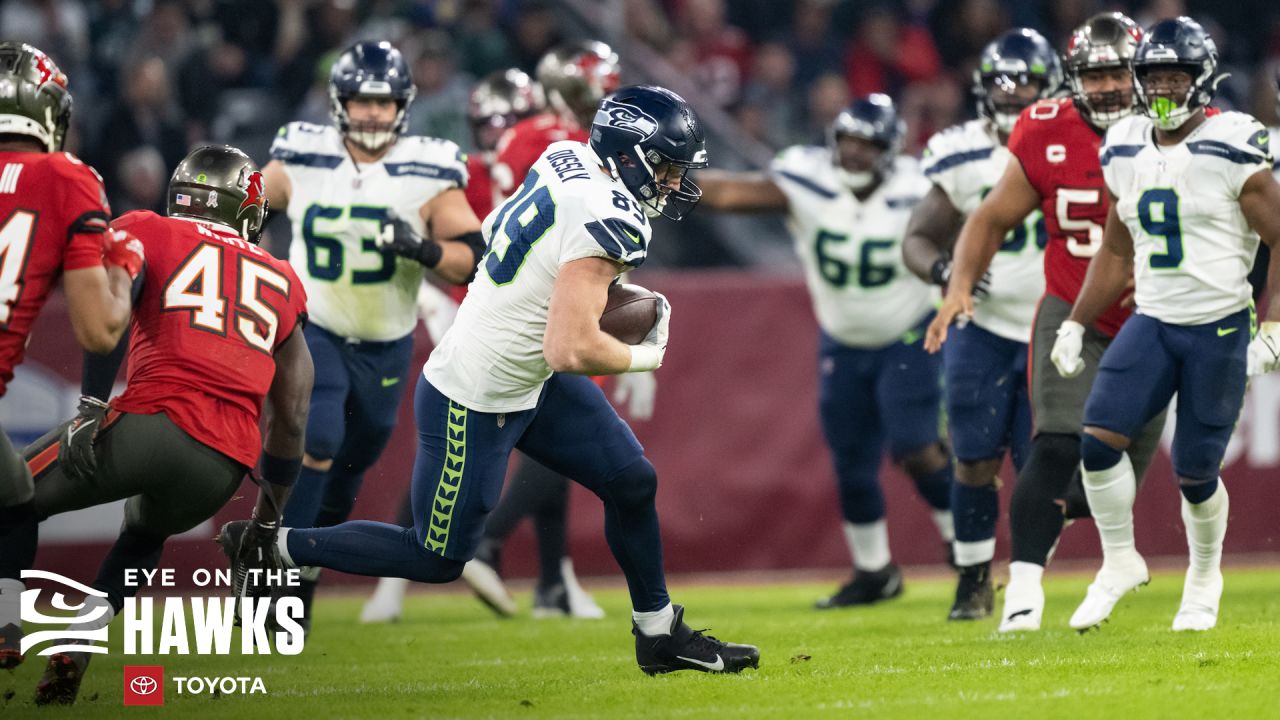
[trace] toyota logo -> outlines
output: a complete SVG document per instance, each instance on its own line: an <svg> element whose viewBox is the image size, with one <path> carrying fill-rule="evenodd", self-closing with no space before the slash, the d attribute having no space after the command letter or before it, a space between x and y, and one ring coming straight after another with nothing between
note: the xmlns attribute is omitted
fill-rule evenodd
<svg viewBox="0 0 1280 720"><path fill-rule="evenodd" d="M158 684L154 678L143 676L133 678L130 682L130 687L133 692L142 695L152 695L158 688Z"/></svg>

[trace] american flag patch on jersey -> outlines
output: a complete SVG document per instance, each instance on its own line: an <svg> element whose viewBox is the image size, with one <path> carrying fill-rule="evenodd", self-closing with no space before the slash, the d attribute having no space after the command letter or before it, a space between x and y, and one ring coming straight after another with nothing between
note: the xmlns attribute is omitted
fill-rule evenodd
<svg viewBox="0 0 1280 720"><path fill-rule="evenodd" d="M175 197L175 203L178 205L187 206L191 206L191 198L189 195L178 193Z"/></svg>

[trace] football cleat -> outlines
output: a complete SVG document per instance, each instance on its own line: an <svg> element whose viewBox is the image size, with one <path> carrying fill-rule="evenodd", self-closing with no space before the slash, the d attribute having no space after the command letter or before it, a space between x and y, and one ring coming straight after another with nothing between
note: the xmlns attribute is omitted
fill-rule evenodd
<svg viewBox="0 0 1280 720"><path fill-rule="evenodd" d="M1192 577L1189 571L1185 581L1181 604L1172 624L1172 631L1206 631L1216 626L1220 600L1223 589L1223 577L1219 571L1209 580Z"/></svg>
<svg viewBox="0 0 1280 720"><path fill-rule="evenodd" d="M60 652L50 656L45 671L37 684L34 701L38 705L51 705L56 704L69 705L75 702L92 654L83 652Z"/></svg>
<svg viewBox="0 0 1280 720"><path fill-rule="evenodd" d="M22 663L23 657L21 650L21 641L24 636L22 628L19 624L10 623L0 628L0 670L12 670Z"/></svg>
<svg viewBox="0 0 1280 720"><path fill-rule="evenodd" d="M477 598L498 615L502 617L510 617L516 613L517 606L502 580L498 570L501 549L501 545L485 539L478 548L475 557L464 565L462 579L471 587Z"/></svg>
<svg viewBox="0 0 1280 720"><path fill-rule="evenodd" d="M266 596L270 591L263 582L262 576L266 570L277 570L283 567L274 545L274 531L265 529L248 520L238 520L224 523L216 539L231 567L233 595L237 598ZM237 602L237 620L240 606ZM263 571L255 574L252 570Z"/></svg>
<svg viewBox="0 0 1280 720"><path fill-rule="evenodd" d="M1086 597L1070 618L1069 627L1082 632L1097 626L1106 621L1117 603L1123 595L1149 583L1150 578L1145 561L1136 550L1129 550L1106 559L1087 591Z"/></svg>
<svg viewBox="0 0 1280 720"><path fill-rule="evenodd" d="M948 616L948 620L974 620L988 617L992 614L994 605L994 592L990 572L990 561L959 568L959 579L953 605Z"/></svg>
<svg viewBox="0 0 1280 720"><path fill-rule="evenodd" d="M369 624L398 622L401 618L403 603L409 583L407 579L401 578L386 577L380 578L373 594L363 607L359 620L363 624Z"/></svg>
<svg viewBox="0 0 1280 720"><path fill-rule="evenodd" d="M633 621L633 633L636 638L636 657L641 670L649 675L685 670L715 673L736 673L746 668L758 668L759 650L754 646L723 642L698 630L693 630L683 622L683 605L673 605L674 615L670 634L651 636L643 634Z"/></svg>
<svg viewBox="0 0 1280 720"><path fill-rule="evenodd" d="M855 570L852 580L837 591L834 595L815 602L816 609L828 609L871 604L900 596L903 589L901 572L896 564L892 563L878 571Z"/></svg>
<svg viewBox="0 0 1280 720"><path fill-rule="evenodd" d="M997 631L1003 633L1025 631L1036 631L1040 630L1045 602L1043 587L1039 582L1026 579L1011 578L1005 590L1005 598L1001 622Z"/></svg>

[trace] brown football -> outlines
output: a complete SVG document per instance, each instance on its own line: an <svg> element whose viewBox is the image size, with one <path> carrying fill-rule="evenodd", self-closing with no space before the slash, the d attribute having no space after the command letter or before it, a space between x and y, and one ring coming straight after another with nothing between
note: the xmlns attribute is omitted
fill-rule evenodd
<svg viewBox="0 0 1280 720"><path fill-rule="evenodd" d="M638 344L645 338L653 327L657 319L658 298L651 290L632 284L620 283L610 286L606 305L599 322L601 330L627 344Z"/></svg>

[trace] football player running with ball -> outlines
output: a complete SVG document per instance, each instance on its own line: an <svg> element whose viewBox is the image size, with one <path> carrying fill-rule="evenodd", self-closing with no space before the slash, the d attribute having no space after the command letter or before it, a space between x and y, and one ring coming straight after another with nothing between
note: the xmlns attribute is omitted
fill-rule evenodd
<svg viewBox="0 0 1280 720"><path fill-rule="evenodd" d="M834 460L846 537L855 567L852 580L816 606L823 608L870 604L902 593L901 573L891 559L879 471L885 449L912 479L931 509L945 544L952 540L950 452L939 439L941 365L938 357L924 352L921 339L938 291L905 270L899 245L912 209L930 187L914 160L900 155L906 129L890 97L876 93L854 101L832 124L826 147L795 146L781 152L767 176L706 172L699 178L704 191L702 203L714 209L742 212L785 212L821 329L819 348L819 407L824 434Z"/></svg>
<svg viewBox="0 0 1280 720"><path fill-rule="evenodd" d="M1267 130L1251 116L1235 112L1205 114L1218 82L1216 45L1196 21L1182 16L1152 25L1136 51L1132 69L1142 114L1122 120L1108 130L1100 158L1111 202L1102 247L1092 262L1082 290L1052 352L1053 362L1065 377L1079 373L1086 362L1081 353L1083 332L1120 296L1133 275L1137 309L1102 356L1092 390L1085 405L1081 441L1084 486L1103 548L1103 565L1069 624L1080 631L1104 622L1121 596L1149 580L1146 564L1134 545L1132 508L1135 495L1135 472L1127 451L1132 437L1178 394L1172 464L1179 481L1190 559L1181 604L1171 626L1175 630L1208 630L1216 625L1223 584L1220 562L1228 515L1228 495L1218 473L1243 402L1247 377L1280 367L1280 296L1274 294L1261 332L1250 342L1254 316L1247 279L1261 238L1273 251L1280 242L1280 186L1273 176ZM1274 263L1267 284L1275 290Z"/></svg>
<svg viewBox="0 0 1280 720"><path fill-rule="evenodd" d="M972 286L981 278L1008 232L1019 226L1027 214L1041 207L1049 234L1044 263L1046 290L1036 315L1031 346L1030 381L1035 430L1030 456L1018 476L1009 511L1012 536L1012 559L1000 631L1039 630L1044 606L1042 574L1064 525L1064 502L1068 517L1088 516L1079 483L1079 431L1084 404L1093 383L1098 359L1130 314L1119 302L1108 308L1082 335L1082 351L1091 361L1083 373L1068 379L1055 372L1048 357L1058 330L1079 293L1090 260L1100 249L1108 205L1098 153L1105 130L1134 112L1130 63L1142 33L1132 20L1116 12L1094 16L1074 32L1064 59L1072 98L1043 100L1023 112L1007 144L1012 156L1000 180L966 222L956 243L955 260L946 299L930 329L928 344L937 345L946 337L948 325L959 315L973 312ZM1141 477L1157 447L1163 423L1163 412L1144 426L1132 450L1137 477Z"/></svg>
<svg viewBox="0 0 1280 720"><path fill-rule="evenodd" d="M477 548L487 515L497 501L513 448L592 490L605 503L605 537L627 580L632 602L637 662L646 674L675 671L734 672L759 664L756 647L722 642L689 627L667 594L656 505L657 476L635 437L588 375L648 371L663 363L671 308L663 300L656 324L641 343L629 346L599 330L608 288L622 271L643 263L652 229L648 218L660 214L679 221L694 207L701 193L685 175L690 168L706 167L707 157L701 123L681 97L657 87L624 87L603 103L593 122L589 145L570 141L553 143L531 169L518 192L485 219L488 249L455 321L429 359L417 384L415 407L419 443L413 479L414 527L358 521L327 528L282 530L276 544L284 565L329 567L352 574L403 577L424 582L448 582L458 578Z"/></svg>
<svg viewBox="0 0 1280 720"><path fill-rule="evenodd" d="M999 473L1006 451L1020 470L1030 450L1031 414L1027 393L1027 351L1036 304L1044 290L1042 256L1046 241L1043 216L1035 210L1018 220L1002 241L988 271L970 290L982 294L969 324L954 331L943 355L948 422L957 463L951 503L955 520L955 562L961 574L949 618L962 621L990 616L995 598L990 572L995 546L995 529L999 511ZM974 72L974 88L981 117L932 136L925 151L924 173L935 184L913 213L903 246L906 265L922 279L947 286L953 273L949 249L967 214L972 213L1004 172L1011 156L1006 145L1021 112L1035 101L1050 97L1063 82L1058 54L1039 33L1028 29L1013 29L1001 35L984 49L979 67Z"/></svg>

